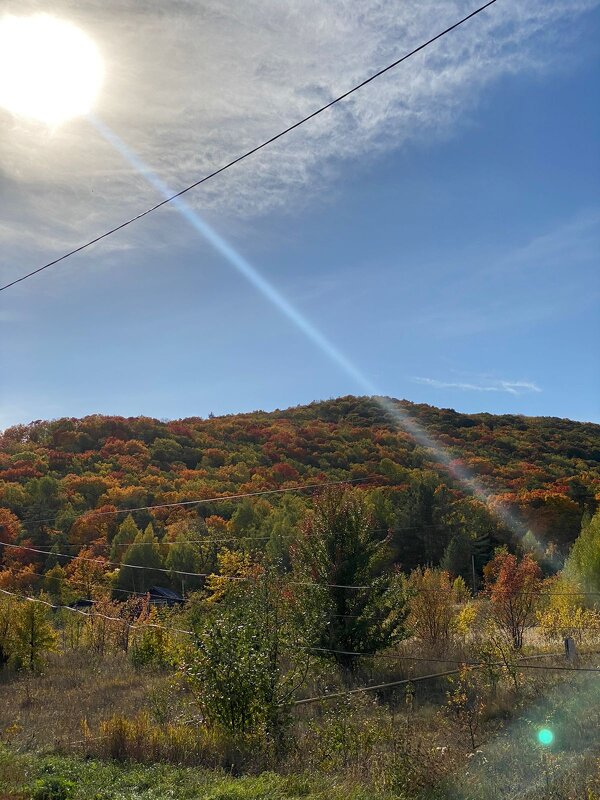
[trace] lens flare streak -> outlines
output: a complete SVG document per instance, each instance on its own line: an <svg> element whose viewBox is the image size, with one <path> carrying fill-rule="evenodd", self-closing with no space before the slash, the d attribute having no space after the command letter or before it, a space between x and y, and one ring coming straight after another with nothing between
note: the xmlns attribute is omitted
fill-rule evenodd
<svg viewBox="0 0 600 800"><path fill-rule="evenodd" d="M448 471L468 492L487 505L494 514L517 535L521 535L522 529L513 515L490 506L491 495L467 469L456 462L455 458L438 443L433 440L409 414L381 394L374 385L352 361L294 306L230 244L205 221L183 198L177 197L171 202L183 218L231 265L268 300L325 355L353 380L363 393L371 396L392 419L396 425L407 432L415 442L432 454L436 461ZM90 121L103 138L114 147L129 164L163 197L170 197L175 193L142 159L127 146L119 136L97 117L89 116Z"/></svg>

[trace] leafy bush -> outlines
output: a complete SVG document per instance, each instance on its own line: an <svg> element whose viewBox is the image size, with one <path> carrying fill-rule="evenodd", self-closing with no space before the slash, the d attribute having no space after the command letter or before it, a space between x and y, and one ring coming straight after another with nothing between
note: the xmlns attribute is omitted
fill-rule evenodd
<svg viewBox="0 0 600 800"><path fill-rule="evenodd" d="M51 776L39 779L34 783L32 793L32 800L67 800L73 793L75 786L74 782L57 776Z"/></svg>
<svg viewBox="0 0 600 800"><path fill-rule="evenodd" d="M129 658L135 668L150 667L162 668L172 666L174 659L173 643L167 631L160 628L147 627L138 635L134 639L129 651Z"/></svg>

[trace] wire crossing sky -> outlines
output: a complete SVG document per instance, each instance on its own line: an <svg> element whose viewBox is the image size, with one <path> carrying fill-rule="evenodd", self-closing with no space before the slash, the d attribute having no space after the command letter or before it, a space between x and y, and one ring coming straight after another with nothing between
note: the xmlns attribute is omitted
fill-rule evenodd
<svg viewBox="0 0 600 800"><path fill-rule="evenodd" d="M0 287L1 292L57 264L108 237L168 204L177 200L185 194L258 152L308 122L386 73L456 29L498 1L490 0L450 26L345 92L298 121L207 175L176 192L169 189L155 176L149 177L149 173L144 172L145 167L139 162L140 171L164 194L164 199L149 208L89 241L71 250L63 255ZM107 139L111 141L122 154L125 147L110 130L98 120L93 121ZM268 292L268 286L260 286L262 292ZM130 152L128 158L132 161L137 158ZM180 205L179 209L185 214L185 208ZM252 282L256 281L258 277L251 277ZM212 231L211 236L217 236ZM320 344L325 347L325 341ZM289 312L294 313L290 307Z"/></svg>
<svg viewBox="0 0 600 800"><path fill-rule="evenodd" d="M90 118L94 127L165 199L93 241L106 237L168 203L172 203L191 226L230 264L247 280L338 367L354 381L361 392L378 397L377 401L396 423L405 430L422 446L431 452L436 460L452 473L463 486L481 500L488 503L490 495L477 480L423 430L410 416L395 404L380 397L381 393L364 373L255 268L188 205L182 197L187 192L300 126L360 89L457 28L494 4L497 0L491 0L392 63L288 128L208 176L175 193L151 168L104 123L96 117ZM91 242L0 288L1 291L39 272L90 245ZM503 519L517 533L520 529L518 523L508 515Z"/></svg>
<svg viewBox="0 0 600 800"><path fill-rule="evenodd" d="M465 489L487 505L493 513L517 535L524 533L524 528L512 512L503 511L491 502L494 494L487 490L470 471L460 464L456 458L431 436L405 411L397 404L382 396L368 377L332 342L309 320L297 309L252 265L192 209L180 195L174 195L169 187L117 135L98 119L92 119L94 127L156 190L171 202L185 219L211 246L296 327L339 369L346 373L355 383L360 392L370 395L387 414L394 424L406 431L421 446L430 452L435 460L449 472Z"/></svg>
<svg viewBox="0 0 600 800"><path fill-rule="evenodd" d="M262 149L180 199L186 203L108 237L79 255L73 269L50 271L52 281L21 281L0 310L0 361L5 380L0 397L0 428L29 420L102 413L172 418L286 407L360 391L462 410L600 419L598 378L581 343L598 339L599 157L600 114L589 101L600 23L598 0L503 0L420 52L393 76L381 77L266 147L274 132L292 127L397 59L474 11L470 0L449 0L442 9L430 0L367 0L354 15L343 1L280 4L271 0L247 6L242 20L217 0L220 15L205 17L197 4L139 4L110 0L95 9L57 0L53 13L79 27L101 54L106 72L92 121L105 128L103 136L83 116L51 130L0 111L2 128L0 218L0 283L4 286L78 241L86 242L164 201L196 175L209 176L236 153ZM7 13L26 14L30 5L7 0ZM235 269L223 270L223 257L237 260Z"/></svg>

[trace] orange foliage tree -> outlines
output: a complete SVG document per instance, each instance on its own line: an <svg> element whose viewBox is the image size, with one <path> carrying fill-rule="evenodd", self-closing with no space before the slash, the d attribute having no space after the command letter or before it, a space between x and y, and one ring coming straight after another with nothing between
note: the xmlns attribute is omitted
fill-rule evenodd
<svg viewBox="0 0 600 800"><path fill-rule="evenodd" d="M104 557L95 554L93 550L83 548L77 557L69 562L65 568L67 582L78 597L83 597L87 599L95 599L100 596L108 594L109 586L109 579L106 572L111 566Z"/></svg>
<svg viewBox="0 0 600 800"><path fill-rule="evenodd" d="M0 508L0 542L11 544L15 541L20 529L20 521L8 508ZM3 548L0 551L0 562L2 559L2 552Z"/></svg>
<svg viewBox="0 0 600 800"><path fill-rule="evenodd" d="M523 644L524 629L534 623L536 606L542 578L540 567L528 553L519 561L515 555L503 548L496 551L495 557L484 567L485 587L490 596L495 623L509 636L515 649L520 649Z"/></svg>

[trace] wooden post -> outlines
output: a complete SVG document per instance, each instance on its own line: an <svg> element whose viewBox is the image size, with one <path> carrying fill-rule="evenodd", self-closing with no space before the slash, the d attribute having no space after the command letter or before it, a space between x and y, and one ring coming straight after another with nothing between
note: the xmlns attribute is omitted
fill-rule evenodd
<svg viewBox="0 0 600 800"><path fill-rule="evenodd" d="M577 659L577 652L574 640L572 637L565 637L564 641L565 651L565 655L568 661L572 662Z"/></svg>

